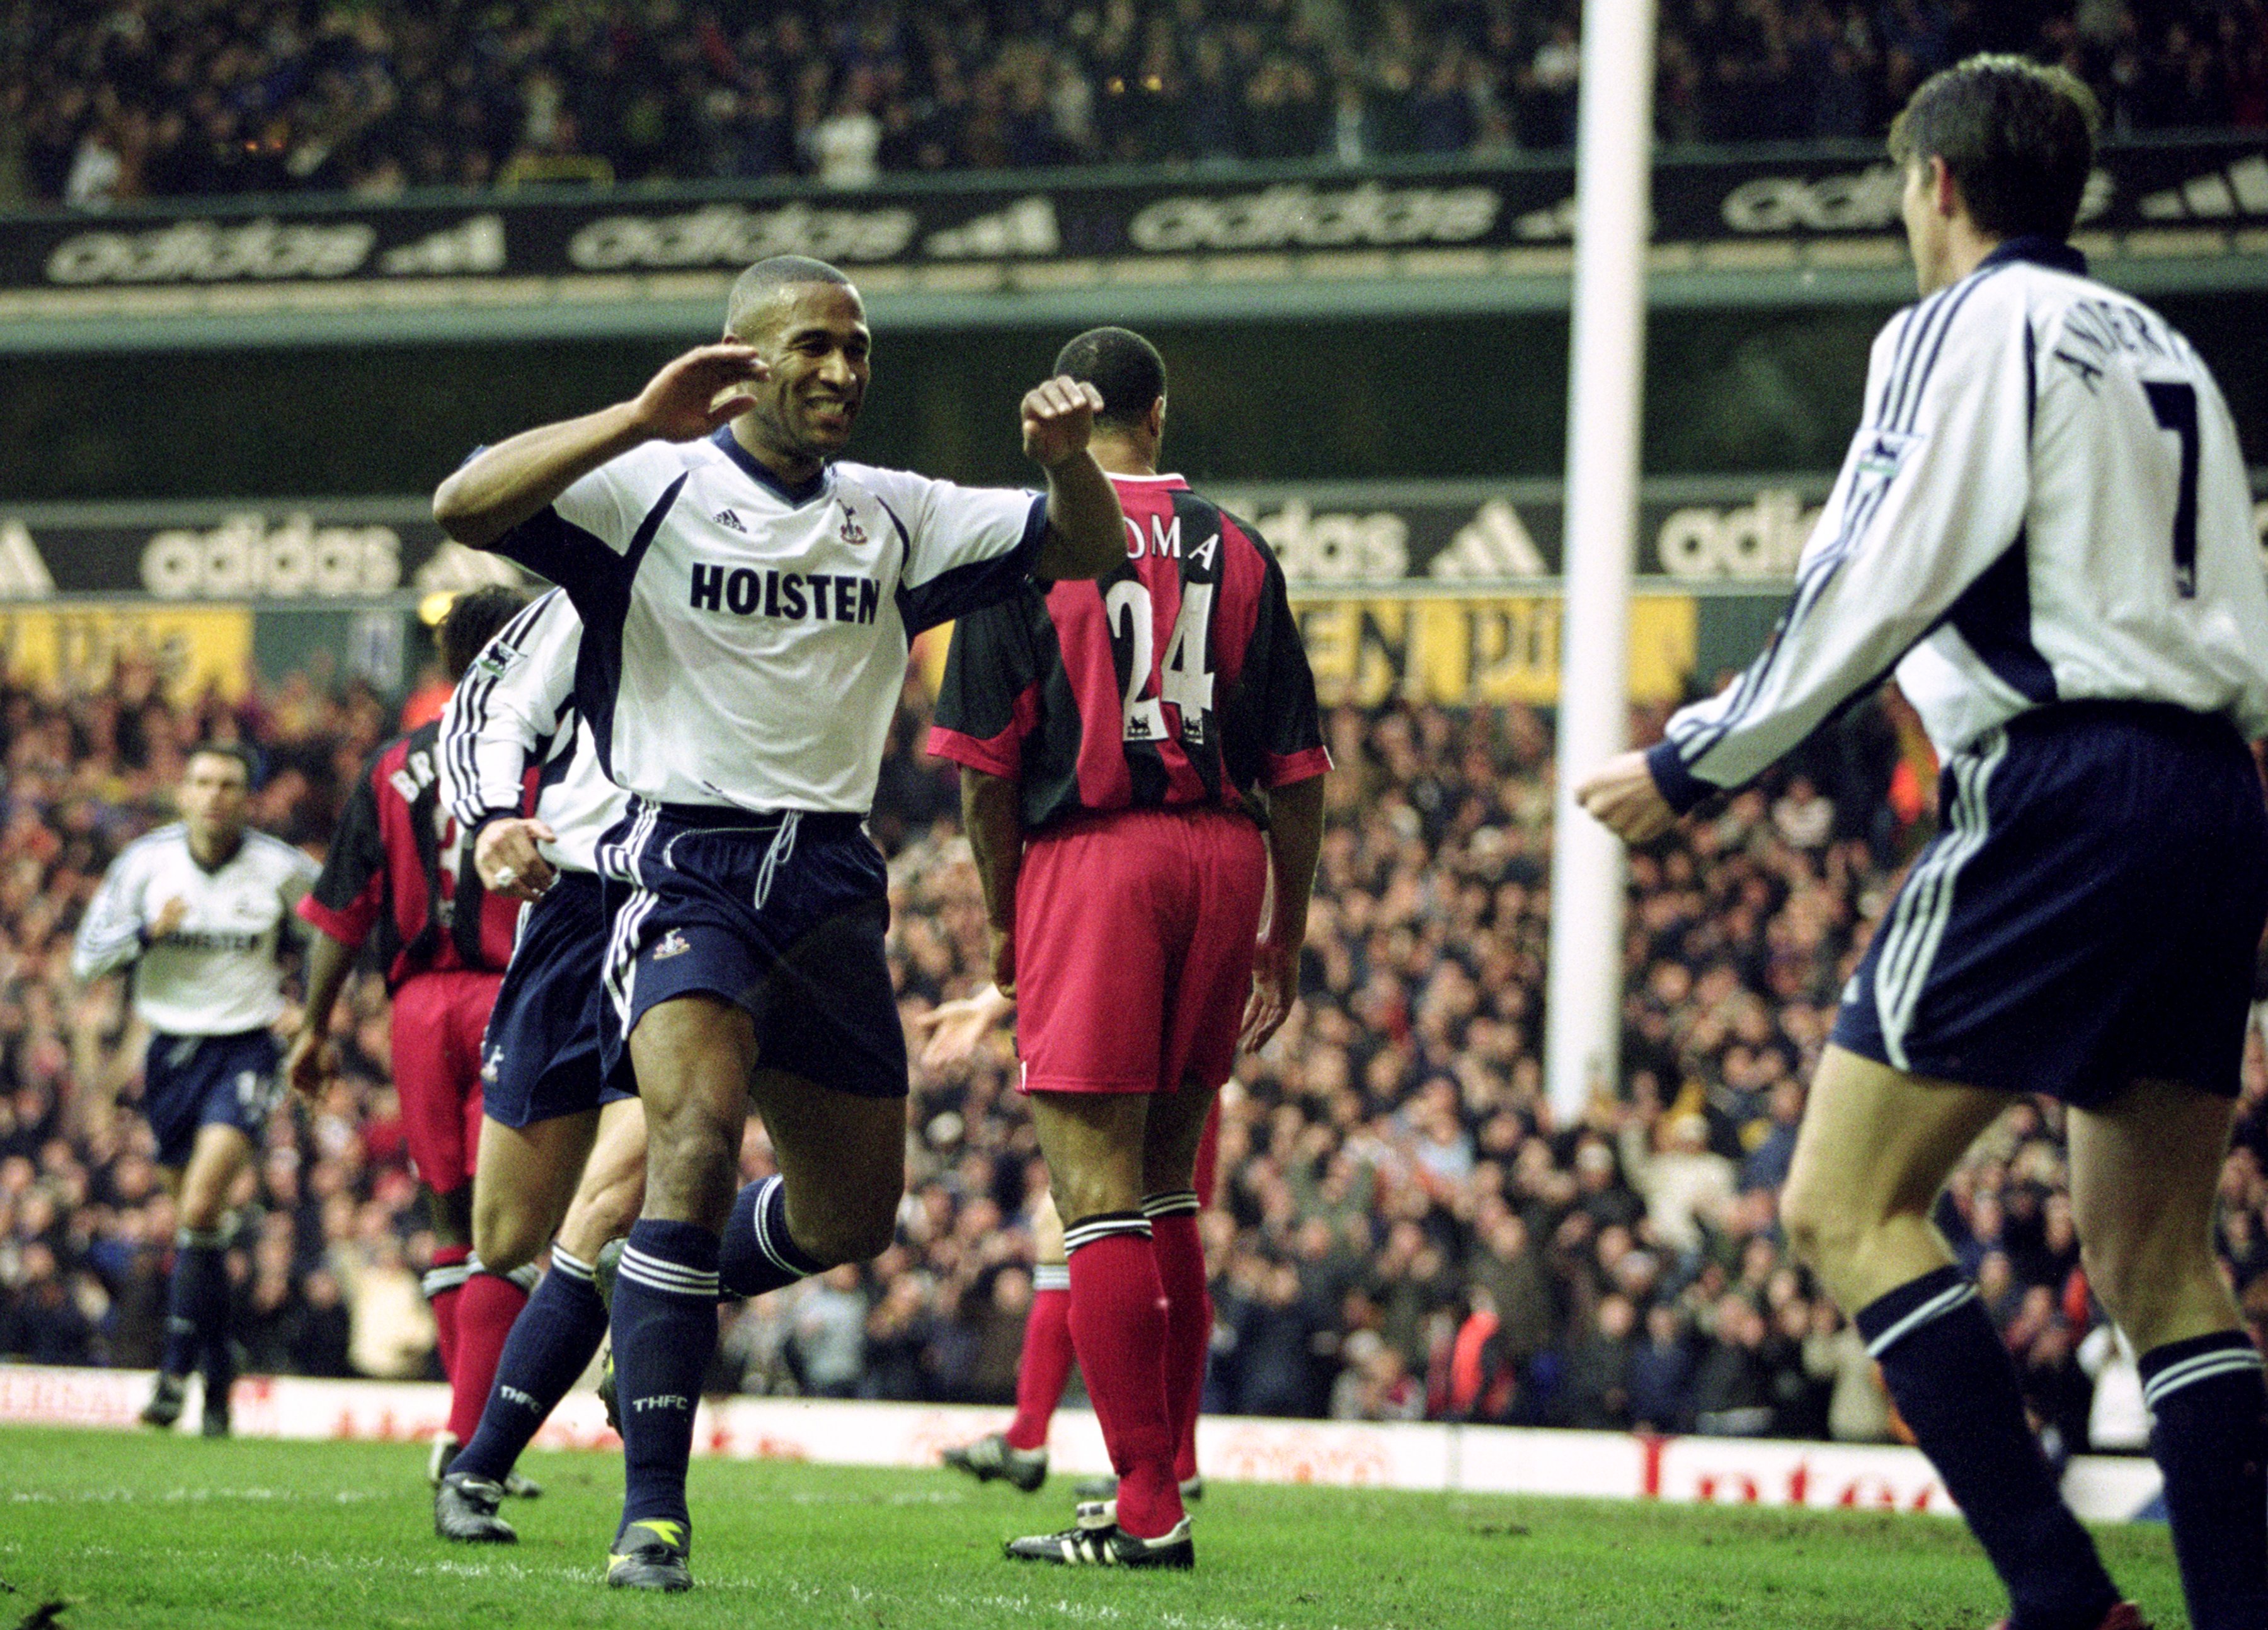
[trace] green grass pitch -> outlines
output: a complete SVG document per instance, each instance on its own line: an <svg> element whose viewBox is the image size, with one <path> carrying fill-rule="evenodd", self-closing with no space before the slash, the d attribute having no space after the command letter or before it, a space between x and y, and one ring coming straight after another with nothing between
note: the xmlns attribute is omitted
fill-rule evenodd
<svg viewBox="0 0 2268 1630"><path fill-rule="evenodd" d="M598 1582L621 1489L618 1459L597 1453L536 1453L525 1466L548 1490L539 1501L506 1502L523 1538L513 1548L449 1547L431 1536L422 1446L239 1442L49 1429L0 1428L0 1630L54 1625L67 1630L641 1626L926 1630L926 1626L1160 1626L1164 1630L1453 1630L1463 1626L1622 1630L1982 1630L1999 1617L2001 1598L1984 1563L1955 1524L1938 1518L1216 1484L1197 1510L1197 1570L1192 1575L1124 1575L1009 1563L998 1553L1002 1538L1063 1525L1070 1511L1069 1479L1058 1476L1034 1497L946 1473L697 1459L692 1472L696 1590L685 1597L632 1597ZM2103 1530L2105 1560L2162 1630L2185 1624L2164 1529Z"/></svg>

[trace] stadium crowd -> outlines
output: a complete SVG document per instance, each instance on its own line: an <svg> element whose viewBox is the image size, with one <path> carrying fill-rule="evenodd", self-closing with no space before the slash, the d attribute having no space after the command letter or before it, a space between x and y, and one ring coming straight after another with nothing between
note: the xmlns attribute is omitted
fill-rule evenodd
<svg viewBox="0 0 2268 1630"><path fill-rule="evenodd" d="M1579 72L1576 0L871 0L843 6L725 0L105 0L100 5L19 7L0 65L0 124L21 131L15 191L36 202L95 209L119 199L322 189L384 197L413 187L553 180L647 181L811 174L840 186L869 183L880 174L1064 165L1467 154L1480 159L1571 144ZM2072 66L2097 89L2115 131L2268 125L2268 0L1668 0L1661 11L1658 123L1669 142L1874 136L1926 75L1978 48L2014 49Z"/></svg>
<svg viewBox="0 0 2268 1630"><path fill-rule="evenodd" d="M1634 860L1624 1075L1577 1125L1554 1122L1538 1069L1549 846L1549 724L1526 708L1457 710L1397 705L1329 716L1336 772L1300 1010L1225 1095L1220 1203L1205 1220L1219 1315L1207 1407L1263 1415L1484 1421L1873 1440L1892 1429L1881 1392L1855 1335L1787 1260L1774 1215L1808 1076L1865 929L1923 824L1909 747L1889 704L1865 709L1779 777ZM239 703L168 704L149 667L127 663L108 689L68 695L17 685L0 696L0 1352L48 1363L152 1363L173 1222L133 1103L137 1064L116 981L78 989L66 971L73 922L116 848L163 819L186 744L210 737L254 744L264 767L254 819L288 840L320 849L355 767L393 724L378 695L301 680ZM1032 1276L1028 1211L1045 1183L1004 1034L950 1069L915 1074L908 1196L891 1251L729 1313L713 1387L971 1402L1009 1399ZM242 1189L231 1274L253 1369L385 1377L437 1373L416 1277L431 1249L387 1079L385 997L369 973L350 986L340 1074L318 1103L281 1112ZM2139 1384L2092 1307L2079 1269L2055 1112L2020 1106L1960 1171L1940 1215L2019 1358L2039 1422L2067 1448L2139 1446ZM985 925L949 767L919 754L926 704L910 684L883 782L875 828L894 854L894 966L909 1017L983 983ZM2257 1326L2268 1321L2268 1062L2255 1042L2224 1192L2221 1250ZM761 1172L767 1150L752 1131L744 1164Z"/></svg>

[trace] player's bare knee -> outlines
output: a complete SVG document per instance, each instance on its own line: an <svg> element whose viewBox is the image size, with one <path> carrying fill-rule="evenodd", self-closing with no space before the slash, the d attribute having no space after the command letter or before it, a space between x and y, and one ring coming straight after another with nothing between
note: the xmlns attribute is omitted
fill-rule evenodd
<svg viewBox="0 0 2268 1630"><path fill-rule="evenodd" d="M1779 1213L1782 1228L1795 1259L1815 1271L1830 1275L1860 1251L1867 1229L1867 1220L1856 1214L1847 1202L1806 1186L1790 1184L1781 1197Z"/></svg>
<svg viewBox="0 0 2268 1630"><path fill-rule="evenodd" d="M637 1219L637 1200L635 1197L627 1210L580 1207L571 1209L556 1237L558 1247L580 1260L590 1261L612 1240L625 1237Z"/></svg>
<svg viewBox="0 0 2268 1630"><path fill-rule="evenodd" d="M2124 1240L2090 1238L2081 1236L2080 1260L2089 1288L2113 1319L2141 1348L2147 1348L2147 1337L2194 1293L2200 1275L2210 1283L2207 1298L2220 1283L2212 1259L2201 1252L2196 1263L2170 1261L2155 1257Z"/></svg>
<svg viewBox="0 0 2268 1630"><path fill-rule="evenodd" d="M577 1199L559 1232L562 1244L576 1255L587 1257L585 1244L593 1252L608 1241L626 1235L636 1220L645 1195L643 1170L633 1178L608 1184Z"/></svg>
<svg viewBox="0 0 2268 1630"><path fill-rule="evenodd" d="M1113 1169L1098 1168L1051 1170L1051 1187L1059 1214L1066 1227L1074 1227L1081 1221L1100 1215L1139 1209L1141 1196L1138 1173L1123 1173Z"/></svg>
<svg viewBox="0 0 2268 1630"><path fill-rule="evenodd" d="M544 1230L524 1207L494 1207L476 1209L473 1219L472 1246L483 1268L498 1274L507 1274L534 1260L544 1245Z"/></svg>
<svg viewBox="0 0 2268 1630"><path fill-rule="evenodd" d="M736 1188L739 1128L725 1127L711 1117L697 1111L649 1120L645 1211L655 1217L695 1221L720 1229Z"/></svg>
<svg viewBox="0 0 2268 1630"><path fill-rule="evenodd" d="M216 1183L184 1186L179 1208L179 1221L183 1228L198 1232L210 1232L218 1228L226 1214L224 1186Z"/></svg>
<svg viewBox="0 0 2268 1630"><path fill-rule="evenodd" d="M798 1247L826 1266L866 1262L888 1249L895 1236L895 1207L886 1212L870 1209L828 1217L810 1226L808 1237L802 1223L792 1223Z"/></svg>

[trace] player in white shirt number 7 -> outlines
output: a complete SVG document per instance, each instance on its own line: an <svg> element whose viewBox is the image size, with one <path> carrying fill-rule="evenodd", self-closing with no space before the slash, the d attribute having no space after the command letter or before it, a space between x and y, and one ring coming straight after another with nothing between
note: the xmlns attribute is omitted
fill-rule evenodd
<svg viewBox="0 0 2268 1630"><path fill-rule="evenodd" d="M2268 602L2234 425L2210 374L2182 336L2140 303L2091 280L2068 238L2092 165L2094 99L2068 74L2011 57L1975 57L1919 88L1890 136L1924 303L1894 318L1875 345L1865 422L1799 569L1798 590L1768 649L1728 690L1674 716L1660 745L1609 761L1577 789L1582 806L1630 842L1646 842L1716 789L1745 784L1893 665L1944 761L1941 827L1875 929L1814 1080L1781 1208L1791 1244L1853 1318L1897 1405L2010 1591L2014 1630L2138 1630L2028 1430L2013 1362L1929 1217L1943 1184L1969 1146L2022 1094L2043 1091L2066 1105L2073 1200L2089 1283L2139 1355L2191 1625L2205 1630L2268 1625L2268 1390L2211 1244L2215 1192L2231 1129L2256 950L2268 906L2268 819L2247 741L2268 731Z"/></svg>

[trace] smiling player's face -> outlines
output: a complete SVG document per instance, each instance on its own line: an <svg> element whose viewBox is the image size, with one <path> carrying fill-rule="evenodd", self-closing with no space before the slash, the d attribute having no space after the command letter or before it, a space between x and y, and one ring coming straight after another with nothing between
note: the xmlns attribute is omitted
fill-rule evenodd
<svg viewBox="0 0 2268 1630"><path fill-rule="evenodd" d="M802 283L783 287L766 309L749 341L758 346L770 371L769 378L752 388L757 400L752 413L761 441L790 459L822 462L838 453L849 440L869 379L871 337L856 290L841 284Z"/></svg>

